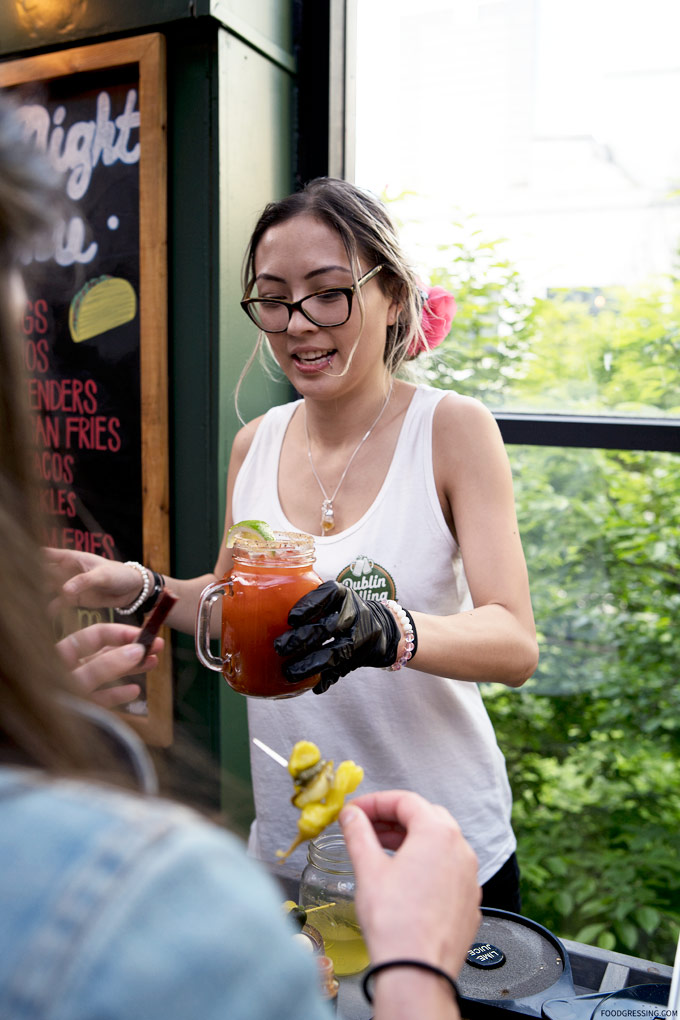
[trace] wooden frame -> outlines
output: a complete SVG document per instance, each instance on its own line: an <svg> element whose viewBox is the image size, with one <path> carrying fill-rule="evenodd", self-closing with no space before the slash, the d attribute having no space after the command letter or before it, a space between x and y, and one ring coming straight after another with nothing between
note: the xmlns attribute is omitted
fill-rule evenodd
<svg viewBox="0 0 680 1020"><path fill-rule="evenodd" d="M0 87L21 86L78 74L137 65L138 75L140 128L139 185L139 331L142 491L142 544L144 560L160 572L169 568L169 508L167 318L167 217L166 84L164 36L154 33L98 44L88 45L0 63ZM157 669L147 675L145 714L120 713L150 745L167 746L172 742L172 663L170 643L166 636L166 648Z"/></svg>

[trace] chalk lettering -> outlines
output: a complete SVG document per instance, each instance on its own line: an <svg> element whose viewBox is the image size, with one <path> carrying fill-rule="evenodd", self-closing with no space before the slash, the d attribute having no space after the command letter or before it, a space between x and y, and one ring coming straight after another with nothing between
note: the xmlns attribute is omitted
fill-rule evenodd
<svg viewBox="0 0 680 1020"><path fill-rule="evenodd" d="M109 608L89 609L78 607L76 611L77 613L77 625L78 629L84 628L93 624L104 622L114 622L114 610Z"/></svg>
<svg viewBox="0 0 680 1020"><path fill-rule="evenodd" d="M61 541L52 544L62 547L100 554L106 558L115 559L115 543L113 537L107 533L83 531L79 529L63 528L61 532Z"/></svg>
<svg viewBox="0 0 680 1020"><path fill-rule="evenodd" d="M24 315L22 322L23 333L27 337L33 337L35 334L43 336L47 333L49 328L48 311L48 303L43 299L39 299L33 302L29 300L26 303Z"/></svg>
<svg viewBox="0 0 680 1020"><path fill-rule="evenodd" d="M40 504L42 513L52 515L67 516L71 518L76 517L76 497L74 492L67 490L50 488L40 489Z"/></svg>
<svg viewBox="0 0 680 1020"><path fill-rule="evenodd" d="M43 451L45 452L34 454L34 463L36 472L43 480L60 484L69 485L73 484L74 476L73 468L75 459L73 455L63 455L58 452Z"/></svg>
<svg viewBox="0 0 680 1020"><path fill-rule="evenodd" d="M62 126L66 113L65 107L60 105L55 110L51 118L47 109L42 104L24 104L18 112L23 124L24 137L41 151L46 153L51 164L58 172L67 174L66 193L75 202L85 195L89 187L94 169L100 160L104 166L112 166L119 161L129 165L138 162L140 157L140 143L130 145L131 133L140 126L140 113L136 109L137 91L131 88L127 93L123 112L111 121L111 98L106 91L99 93L96 102L95 119L74 122L66 131Z"/></svg>
<svg viewBox="0 0 680 1020"><path fill-rule="evenodd" d="M72 416L64 418L65 430L65 445L67 449L75 448L111 452L118 452L121 447L121 443L119 431L121 422L118 418L108 418L98 415L89 418Z"/></svg>
<svg viewBox="0 0 680 1020"><path fill-rule="evenodd" d="M27 371L45 373L49 367L49 349L47 340L43 339L38 341L28 340L24 342L24 364Z"/></svg>
<svg viewBox="0 0 680 1020"><path fill-rule="evenodd" d="M67 221L59 221L50 237L36 243L32 251L27 252L22 260L25 265L30 265L31 261L46 262L53 259L58 265L68 267L75 263L86 264L93 261L98 251L98 244L93 241L85 248L86 226L81 217L75 216Z"/></svg>
<svg viewBox="0 0 680 1020"><path fill-rule="evenodd" d="M37 415L34 418L34 443L39 446L57 448L60 446L60 439L61 435L60 420L47 415L43 416Z"/></svg>
<svg viewBox="0 0 680 1020"><path fill-rule="evenodd" d="M86 415L94 414L97 410L97 383L91 379L83 381L76 379L48 380L33 378L28 383L30 407L34 410L54 412L58 411Z"/></svg>

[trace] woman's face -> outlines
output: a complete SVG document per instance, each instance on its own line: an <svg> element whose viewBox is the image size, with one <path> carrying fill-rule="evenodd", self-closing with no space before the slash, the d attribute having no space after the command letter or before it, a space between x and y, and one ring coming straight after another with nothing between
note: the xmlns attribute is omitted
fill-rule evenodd
<svg viewBox="0 0 680 1020"><path fill-rule="evenodd" d="M294 311L285 333L267 334L273 351L282 369L298 391L305 394L325 388L341 375L356 381L365 378L380 377L385 373L383 360L387 327L395 321L397 306L382 290L376 276L361 288L366 313L362 330L360 306L355 294L349 320L341 326L323 327L310 322L299 310ZM350 287L353 283L353 274L342 240L334 230L312 215L302 214L266 230L255 252L256 296L281 299L293 302L324 289ZM356 271L359 278L374 267L361 257Z"/></svg>

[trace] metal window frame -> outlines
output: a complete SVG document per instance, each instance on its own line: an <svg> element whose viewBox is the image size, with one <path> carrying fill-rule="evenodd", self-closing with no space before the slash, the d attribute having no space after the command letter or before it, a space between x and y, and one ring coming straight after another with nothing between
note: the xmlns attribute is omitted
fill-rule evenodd
<svg viewBox="0 0 680 1020"><path fill-rule="evenodd" d="M354 129L356 102L356 83L355 79L356 57L356 0L330 0L329 7L330 18L329 31L329 95L328 110L329 124L328 155L329 175L353 181L355 161L355 134Z"/></svg>
<svg viewBox="0 0 680 1020"><path fill-rule="evenodd" d="M643 418L503 412L493 412L505 444L633 450L680 453L680 419Z"/></svg>

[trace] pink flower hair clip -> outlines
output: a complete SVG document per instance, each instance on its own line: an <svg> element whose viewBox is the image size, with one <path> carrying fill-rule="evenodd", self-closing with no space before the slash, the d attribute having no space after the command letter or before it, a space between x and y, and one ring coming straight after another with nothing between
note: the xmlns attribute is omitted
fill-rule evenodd
<svg viewBox="0 0 680 1020"><path fill-rule="evenodd" d="M422 299L421 325L425 340L425 344L419 336L413 340L408 350L408 357L414 357L424 351L432 350L439 346L448 334L456 311L456 301L453 295L440 286L426 287L419 283L420 294Z"/></svg>

